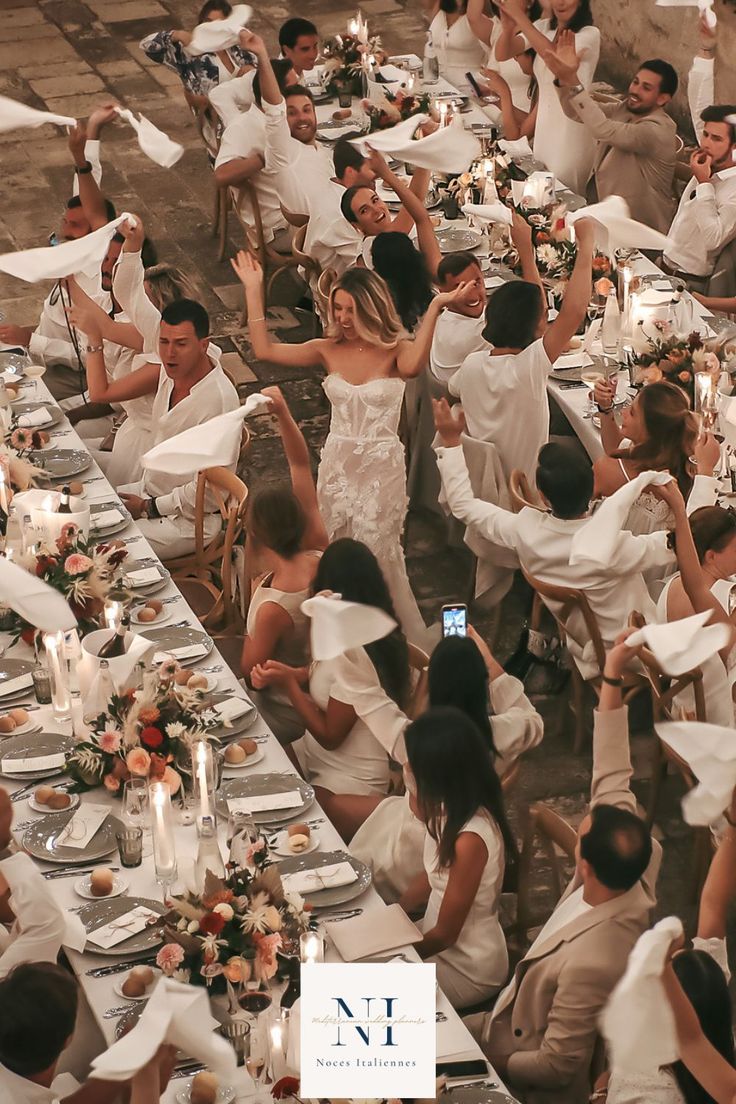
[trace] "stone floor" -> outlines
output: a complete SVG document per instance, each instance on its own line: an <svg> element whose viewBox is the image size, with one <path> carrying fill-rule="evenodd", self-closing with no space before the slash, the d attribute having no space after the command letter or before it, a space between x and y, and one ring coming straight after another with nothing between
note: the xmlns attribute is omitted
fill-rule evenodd
<svg viewBox="0 0 736 1104"><path fill-rule="evenodd" d="M240 292L228 260L220 263L211 233L213 194L210 170L175 74L150 62L137 46L143 35L163 28L192 27L199 3L178 0L3 0L0 27L0 93L42 108L77 117L87 116L94 106L111 97L140 110L187 149L175 170L160 169L141 153L126 126L109 126L103 137L104 190L118 208L139 214L162 259L176 263L194 278L212 318L212 330L245 394L266 384L279 383L298 418L316 458L327 429L328 411L317 374L258 363L252 358L246 332L240 325ZM71 185L70 157L63 134L53 128L0 134L0 252L41 245L56 226ZM547 801L575 823L584 810L590 775L590 750L574 757L567 683L560 690L558 674L538 667L529 678L530 691L547 724L544 744L529 756L511 805L517 824L529 800ZM427 621L436 620L441 603L466 594L470 565L465 553L446 547L442 527L426 516L409 516L407 558L411 578ZM661 830L667 855L661 885L661 910L690 913L688 896L691 838L677 813L675 783L670 783ZM390 50L422 49L423 25L418 5L410 8L397 0L361 0L361 7ZM497 626L496 651L502 661L513 651L529 608L529 594L517 583L499 611L473 610L473 622L488 635ZM247 476L251 484L283 476L284 464L272 425L258 420ZM0 274L0 308L8 321L27 324L36 320L41 291ZM354 11L339 0L302 0L297 13L314 19L324 34L341 30ZM305 320L285 306L270 309L271 326L283 341L306 336ZM259 9L252 26L275 45L277 26L294 11L278 2ZM645 800L651 739L645 719L634 742L637 765L637 792ZM545 878L537 877L534 885L541 902L550 901ZM229 256L239 245L235 220L231 218Z"/></svg>

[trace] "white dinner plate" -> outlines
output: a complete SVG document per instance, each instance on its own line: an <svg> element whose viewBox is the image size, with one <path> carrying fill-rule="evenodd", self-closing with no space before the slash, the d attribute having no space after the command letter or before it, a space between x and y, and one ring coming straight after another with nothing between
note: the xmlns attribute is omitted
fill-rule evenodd
<svg viewBox="0 0 736 1104"><path fill-rule="evenodd" d="M269 850L281 856L288 857L302 856L310 853L314 851L319 847L320 841L319 833L311 831L310 840L308 847L298 852L293 851L287 845L288 835L288 831L283 831L279 833L273 846L269 846Z"/></svg>
<svg viewBox="0 0 736 1104"><path fill-rule="evenodd" d="M231 763L226 760L224 761L224 771L241 771L251 767L262 760L264 756L263 748L259 745L254 753L246 758L242 763Z"/></svg>
<svg viewBox="0 0 736 1104"><path fill-rule="evenodd" d="M142 621L139 616L140 612L145 608L145 602L132 608L130 612L130 617L131 623L138 625L144 625L152 628L166 623L171 619L173 612L170 606L164 607L154 620Z"/></svg>
<svg viewBox="0 0 736 1104"><path fill-rule="evenodd" d="M44 814L52 815L56 813L66 812L77 807L79 803L80 799L78 794L67 794L71 799L71 803L63 809L56 810L52 809L47 805L41 804L36 801L35 797L32 793L28 800L28 806L32 811Z"/></svg>
<svg viewBox="0 0 736 1104"><path fill-rule="evenodd" d="M153 968L154 977L141 996L131 996L123 992L122 986L129 975L122 977L115 981L113 988L115 994L125 1000L138 1002L148 1000L152 993L161 975L161 971L157 968Z"/></svg>
<svg viewBox="0 0 736 1104"><path fill-rule="evenodd" d="M10 733L0 735L0 740L5 736L17 736L40 731L42 727L41 723L31 719L23 725L18 726Z"/></svg>
<svg viewBox="0 0 736 1104"><path fill-rule="evenodd" d="M218 1088L215 1100L215 1104L231 1104L235 1099L235 1089L230 1086L222 1086ZM176 1101L180 1104L191 1104L191 1081L185 1087L176 1094Z"/></svg>

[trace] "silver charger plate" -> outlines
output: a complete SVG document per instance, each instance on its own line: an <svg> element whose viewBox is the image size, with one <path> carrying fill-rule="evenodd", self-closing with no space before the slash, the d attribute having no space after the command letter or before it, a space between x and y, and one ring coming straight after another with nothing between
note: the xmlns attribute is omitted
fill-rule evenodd
<svg viewBox="0 0 736 1104"><path fill-rule="evenodd" d="M350 901L362 894L372 883L372 873L368 866L347 852L341 851L316 851L309 854L291 857L278 862L279 871L282 875L304 870L309 870L346 861L350 863L358 876L358 880L347 885L327 888L308 894L302 894L307 902L317 908L327 908Z"/></svg>
<svg viewBox="0 0 736 1104"><path fill-rule="evenodd" d="M273 823L282 823L301 816L314 800L314 790L312 786L295 774L266 773L247 777L229 779L223 783L217 796L217 808L224 816L228 816L228 798L238 798L295 791L300 793L302 800L302 806L278 810L266 810L251 814L256 824Z"/></svg>
<svg viewBox="0 0 736 1104"><path fill-rule="evenodd" d="M170 580L170 572L163 565L158 562L150 563L145 563L141 561L126 559L123 564L123 584L125 588L137 594L148 595L153 594L162 589ZM160 581L138 586L128 585L125 581L125 575L135 571L146 567L155 567L159 573L160 577Z"/></svg>
<svg viewBox="0 0 736 1104"><path fill-rule="evenodd" d="M36 731L17 736L11 736L0 743L0 760L36 757L71 752L76 744L72 735ZM25 780L44 779L60 773L60 768L27 771L5 775L9 779Z"/></svg>
<svg viewBox="0 0 736 1104"><path fill-rule="evenodd" d="M442 253L449 253L475 249L479 247L483 239L481 234L470 229L452 228L454 229L441 230L436 234L437 242Z"/></svg>
<svg viewBox="0 0 736 1104"><path fill-rule="evenodd" d="M168 912L167 907L162 902L142 897L121 896L91 902L80 909L78 915L88 934L102 927L138 906L143 906L163 916ZM154 927L148 927L107 949L88 942L86 950L90 953L118 957L150 950L163 942L161 924ZM144 1007L144 1002L140 1002L140 1008Z"/></svg>
<svg viewBox="0 0 736 1104"><path fill-rule="evenodd" d="M251 710L232 721L230 726L219 725L209 730L209 735L224 743L230 742L249 729L254 724L258 717L258 710L254 704ZM227 692L220 692L210 695L211 701L215 704L231 699L233 695Z"/></svg>
<svg viewBox="0 0 736 1104"><path fill-rule="evenodd" d="M46 402L40 401L32 401L15 402L12 406L12 412L15 418L19 418L23 415L29 414L41 408L45 408L48 412L52 420L44 425L31 428L44 429L48 429L61 423L64 418L64 413L52 400Z"/></svg>
<svg viewBox="0 0 736 1104"><path fill-rule="evenodd" d="M75 449L66 449L51 448L42 450L35 450L30 453L30 459L33 464L41 468L51 480L67 479L84 471L92 465L92 458L86 451Z"/></svg>
<svg viewBox="0 0 736 1104"><path fill-rule="evenodd" d="M3 685L25 675L30 675L34 667L34 663L30 661L11 659L1 659L0 664L0 699L7 698L14 698L18 696L27 697L33 690L32 680L28 681L28 686L20 690L12 690L8 692L3 690Z"/></svg>
<svg viewBox="0 0 736 1104"><path fill-rule="evenodd" d="M178 661L182 667L186 667L196 664L213 650L214 642L203 630L188 626L163 626L159 628L152 628L141 631L138 635L155 642L157 651L168 652L176 649L200 644L206 648L205 654L182 659Z"/></svg>
<svg viewBox="0 0 736 1104"><path fill-rule="evenodd" d="M30 363L30 359L25 353L6 351L0 352L0 374L7 372L19 379L25 375L25 366ZM5 382L13 382L9 378Z"/></svg>
<svg viewBox="0 0 736 1104"><path fill-rule="evenodd" d="M519 1104L518 1100L502 1090L489 1088L486 1084L482 1083L477 1085L465 1085L447 1089L438 1099L447 1104Z"/></svg>
<svg viewBox="0 0 736 1104"><path fill-rule="evenodd" d="M94 537L109 536L120 532L127 527L132 520L132 516L123 504L115 500L90 504L90 536ZM114 508L121 516L117 522L99 527L95 524L95 516L103 513Z"/></svg>
<svg viewBox="0 0 736 1104"><path fill-rule="evenodd" d="M355 137L363 134L365 127L361 126L360 122L351 118L343 120L329 120L318 124L316 135L317 139L325 143L333 144L343 137Z"/></svg>
<svg viewBox="0 0 736 1104"><path fill-rule="evenodd" d="M84 849L60 845L56 842L63 832L68 822L75 814L76 810L72 809L61 815L57 813L38 820L25 831L22 842L24 849L34 857L47 862L68 865L87 864L112 853L117 847L115 833L121 829L121 823L111 812ZM100 953L107 953L99 949L94 949ZM95 902L101 904L108 902Z"/></svg>

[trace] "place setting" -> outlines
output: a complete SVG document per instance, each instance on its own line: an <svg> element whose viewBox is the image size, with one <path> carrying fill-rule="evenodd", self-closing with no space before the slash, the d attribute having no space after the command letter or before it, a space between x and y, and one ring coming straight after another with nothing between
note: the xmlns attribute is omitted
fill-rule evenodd
<svg viewBox="0 0 736 1104"><path fill-rule="evenodd" d="M224 781L217 794L217 807L223 816L236 812L246 813L252 817L256 824L265 824L285 822L305 814L314 801L314 790L311 785L296 775L289 773L266 773L244 778L235 778Z"/></svg>
<svg viewBox="0 0 736 1104"><path fill-rule="evenodd" d="M107 806L86 803L70 811L47 815L38 820L24 832L21 843L27 852L42 861L69 866L88 864L111 854L117 850L116 834L123 827L120 821Z"/></svg>

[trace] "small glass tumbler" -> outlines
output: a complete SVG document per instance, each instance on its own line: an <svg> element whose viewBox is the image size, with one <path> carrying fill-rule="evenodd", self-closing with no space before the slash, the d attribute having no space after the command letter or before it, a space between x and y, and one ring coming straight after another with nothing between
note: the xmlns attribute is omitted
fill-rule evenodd
<svg viewBox="0 0 736 1104"><path fill-rule="evenodd" d="M32 675L34 690L37 702L41 705L48 705L52 703L51 677L49 669L45 664L39 663L33 668Z"/></svg>
<svg viewBox="0 0 736 1104"><path fill-rule="evenodd" d="M143 830L139 827L130 827L117 832L116 835L121 865L126 868L133 868L141 865L143 854Z"/></svg>

